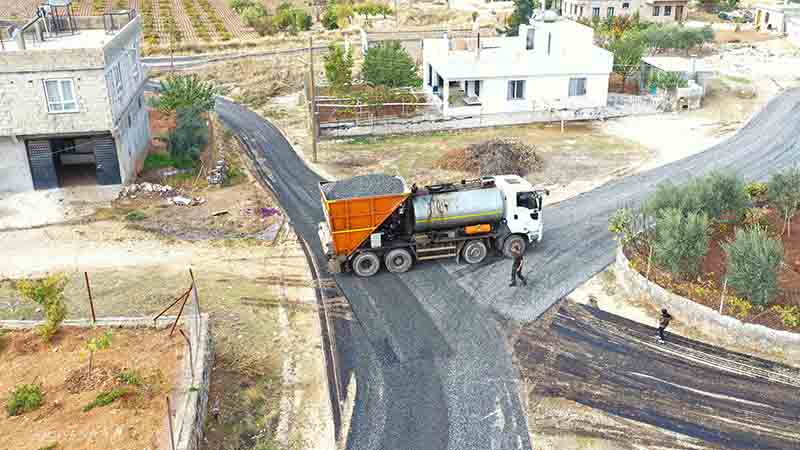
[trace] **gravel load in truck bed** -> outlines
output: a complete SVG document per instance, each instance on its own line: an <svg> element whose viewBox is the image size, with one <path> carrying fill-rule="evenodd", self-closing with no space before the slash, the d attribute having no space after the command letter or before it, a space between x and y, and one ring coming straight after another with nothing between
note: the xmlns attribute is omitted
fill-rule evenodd
<svg viewBox="0 0 800 450"><path fill-rule="evenodd" d="M322 185L322 188L328 200L334 200L381 195L398 194L405 192L404 185L401 179L397 177L383 174L370 174L351 178Z"/></svg>

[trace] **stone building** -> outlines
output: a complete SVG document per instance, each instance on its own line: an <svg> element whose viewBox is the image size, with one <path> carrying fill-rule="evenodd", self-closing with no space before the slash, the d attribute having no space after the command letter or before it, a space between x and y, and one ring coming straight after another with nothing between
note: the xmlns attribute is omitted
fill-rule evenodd
<svg viewBox="0 0 800 450"><path fill-rule="evenodd" d="M681 22L687 19L688 13L688 0L564 0L561 6L562 15L575 19L590 19L594 17L601 19L616 16L630 15L638 13L641 21L658 23Z"/></svg>
<svg viewBox="0 0 800 450"><path fill-rule="evenodd" d="M143 95L146 78L140 55L141 28L140 19L130 14L108 18L100 28L79 27L71 17L65 27L63 18L51 15L49 9L41 8L35 18L13 32L14 36L2 42L0 49L0 192L17 192L38 189L49 189L80 184L121 184L135 176L145 157L149 143L149 123ZM122 23L118 26L108 26L112 19Z"/></svg>

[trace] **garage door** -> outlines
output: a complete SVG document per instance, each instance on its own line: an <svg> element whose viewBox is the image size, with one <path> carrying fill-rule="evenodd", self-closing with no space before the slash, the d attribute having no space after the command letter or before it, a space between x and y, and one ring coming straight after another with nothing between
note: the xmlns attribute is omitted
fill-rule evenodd
<svg viewBox="0 0 800 450"><path fill-rule="evenodd" d="M110 136L106 137L99 137L95 138L95 149L96 175L97 183L101 185L106 185L121 184L121 179L117 151L114 139Z"/></svg>
<svg viewBox="0 0 800 450"><path fill-rule="evenodd" d="M50 189L58 187L58 180L54 161L49 140L33 140L27 142L27 147L28 155L34 187L34 189Z"/></svg>

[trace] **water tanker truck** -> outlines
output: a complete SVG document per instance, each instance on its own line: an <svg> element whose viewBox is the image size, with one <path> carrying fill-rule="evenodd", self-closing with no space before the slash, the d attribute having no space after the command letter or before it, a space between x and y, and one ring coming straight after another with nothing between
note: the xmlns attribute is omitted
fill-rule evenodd
<svg viewBox="0 0 800 450"><path fill-rule="evenodd" d="M542 214L542 198L550 192L536 189L524 179L515 175L502 175L422 187L414 185L409 189L400 177L381 175L367 175L334 182L320 182L320 190L325 219L319 226L319 234L331 273L353 272L362 277L372 276L379 271L382 263L389 272L399 273L408 271L415 262L453 257L471 264L478 264L486 258L491 249L509 256L517 251L524 252L528 245L541 241L543 229Z"/></svg>

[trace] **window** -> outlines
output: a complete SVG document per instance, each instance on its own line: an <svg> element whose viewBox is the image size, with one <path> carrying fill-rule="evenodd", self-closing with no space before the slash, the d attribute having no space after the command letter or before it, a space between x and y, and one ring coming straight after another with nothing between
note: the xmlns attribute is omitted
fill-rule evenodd
<svg viewBox="0 0 800 450"><path fill-rule="evenodd" d="M433 74L432 67L429 63L427 67L428 69L428 86L432 86L433 84Z"/></svg>
<svg viewBox="0 0 800 450"><path fill-rule="evenodd" d="M660 14L660 6L654 6L653 9L653 16L659 16Z"/></svg>
<svg viewBox="0 0 800 450"><path fill-rule="evenodd" d="M142 97L141 94L138 98L138 107L140 111L142 107Z"/></svg>
<svg viewBox="0 0 800 450"><path fill-rule="evenodd" d="M127 117L128 121L128 128L131 128L132 126L132 118L130 112Z"/></svg>
<svg viewBox="0 0 800 450"><path fill-rule="evenodd" d="M569 82L569 96L582 96L586 94L586 78L571 78Z"/></svg>
<svg viewBox="0 0 800 450"><path fill-rule="evenodd" d="M629 9L630 5L630 4L626 2L627 3L623 3L622 6L623 9Z"/></svg>
<svg viewBox="0 0 800 450"><path fill-rule="evenodd" d="M113 76L114 94L117 99L121 100L123 88L121 72L119 62L113 67L112 74Z"/></svg>
<svg viewBox="0 0 800 450"><path fill-rule="evenodd" d="M529 50L535 49L534 48L535 29L529 29L527 30L526 41L526 49Z"/></svg>
<svg viewBox="0 0 800 450"><path fill-rule="evenodd" d="M600 9L599 7L596 7L592 8L592 16L595 17L599 17L600 15Z"/></svg>
<svg viewBox="0 0 800 450"><path fill-rule="evenodd" d="M683 6L681 5L674 7L676 8L675 15L675 19L679 21L683 19Z"/></svg>
<svg viewBox="0 0 800 450"><path fill-rule="evenodd" d="M77 112L78 108L74 93L73 81L70 79L64 79L60 80L44 80L46 98L49 112Z"/></svg>
<svg viewBox="0 0 800 450"><path fill-rule="evenodd" d="M672 6L668 5L666 6L664 6L664 16L671 16L672 10Z"/></svg>
<svg viewBox="0 0 800 450"><path fill-rule="evenodd" d="M135 45L134 48L129 54L131 67L132 76L134 81L137 82L139 81L140 74L136 56L137 56L137 51Z"/></svg>
<svg viewBox="0 0 800 450"><path fill-rule="evenodd" d="M508 82L508 100L517 100L524 99L524 94L525 80L513 80Z"/></svg>
<svg viewBox="0 0 800 450"><path fill-rule="evenodd" d="M608 7L607 10L607 17L609 17L609 18L614 16L615 11L614 7Z"/></svg>
<svg viewBox="0 0 800 450"><path fill-rule="evenodd" d="M533 210L539 208L539 200L534 192L517 192L517 207L530 209Z"/></svg>
<svg viewBox="0 0 800 450"><path fill-rule="evenodd" d="M584 7L582 6L580 6L580 17L583 17Z"/></svg>

